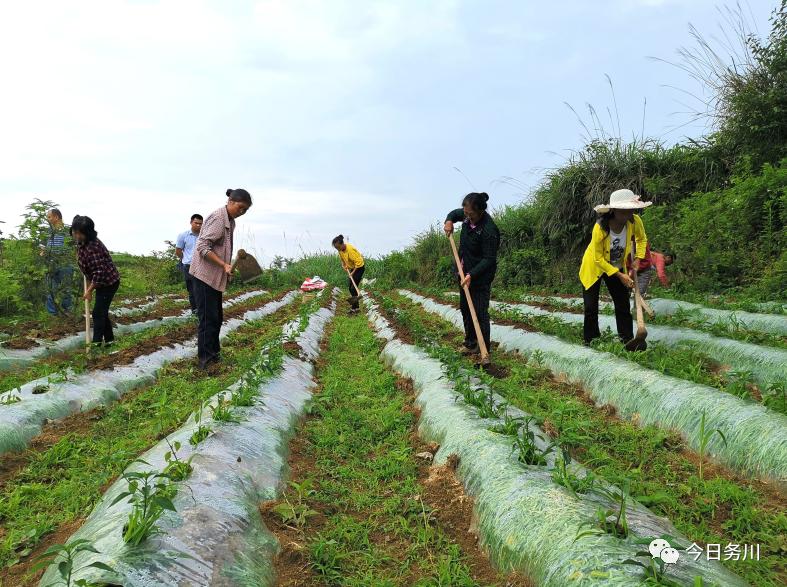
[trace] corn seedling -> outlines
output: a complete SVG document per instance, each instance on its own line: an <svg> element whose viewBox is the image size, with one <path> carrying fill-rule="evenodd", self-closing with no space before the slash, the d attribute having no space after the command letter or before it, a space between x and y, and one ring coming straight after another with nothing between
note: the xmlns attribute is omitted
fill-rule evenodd
<svg viewBox="0 0 787 587"><path fill-rule="evenodd" d="M164 472L174 482L183 481L189 477L193 470L191 463L195 455L193 453L186 461L182 460L178 457L177 453L182 447L181 443L176 440L174 444L170 444L168 439L165 439L170 449L164 456L166 464Z"/></svg>
<svg viewBox="0 0 787 587"><path fill-rule="evenodd" d="M89 587L89 583L83 579L74 580L73 576L80 571L91 568L107 571L111 573L115 573L114 569L107 564L97 561L81 567L75 567L75 558L78 553L85 552L100 554L90 541L82 539L65 544L57 544L50 547L36 559L36 563L32 570L38 571L58 561L57 567L60 577L60 581L46 584L46 587Z"/></svg>
<svg viewBox="0 0 787 587"><path fill-rule="evenodd" d="M546 456L555 445L551 444L542 450L539 449L536 443L536 435L529 425L536 420L535 417L529 416L520 427L520 433L518 432L515 438L512 448L512 453L517 453L517 457L520 462L527 465L538 465L542 466L547 464ZM542 441L545 439L539 436Z"/></svg>
<svg viewBox="0 0 787 587"><path fill-rule="evenodd" d="M570 471L569 466L571 462L571 457L566 447L561 446L561 456L555 460L555 467L552 471L552 478L554 482L568 489L571 494L575 496L586 493L592 489L595 484L595 477L592 472L588 472L584 478L580 479Z"/></svg>
<svg viewBox="0 0 787 587"><path fill-rule="evenodd" d="M524 417L514 417L506 412L503 418L503 422L498 424L491 428L492 431L509 436L516 436L524 420Z"/></svg>
<svg viewBox="0 0 787 587"><path fill-rule="evenodd" d="M167 474L155 471L146 472L134 472L124 473L123 477L128 483L127 491L123 492L116 497L110 507L126 499L130 500L132 507L128 521L124 527L123 539L128 544L136 547L152 535L160 532L154 526L165 510L175 512L175 507L172 501L174 491ZM149 464L140 460L143 464Z"/></svg>
<svg viewBox="0 0 787 587"><path fill-rule="evenodd" d="M208 426L202 423L203 412L207 402L203 402L200 406L194 413L194 421L197 426L197 430L190 436L189 443L195 446L207 438L213 430Z"/></svg>
<svg viewBox="0 0 787 587"><path fill-rule="evenodd" d="M704 481L703 472L703 464L706 455L708 443L715 434L718 434L726 446L727 443L725 435L718 429L706 430L706 413L703 411L700 424L699 433L700 438L699 453L698 475L701 481Z"/></svg>
<svg viewBox="0 0 787 587"><path fill-rule="evenodd" d="M11 405L17 403L21 401L21 396L14 390L6 393L0 396L0 405Z"/></svg>
<svg viewBox="0 0 787 587"><path fill-rule="evenodd" d="M210 409L212 413L212 417L214 421L227 423L232 422L236 423L241 421L237 416L233 414L231 405L225 400L225 396L223 393L218 395L216 405L211 406Z"/></svg>
<svg viewBox="0 0 787 587"><path fill-rule="evenodd" d="M583 523L579 527L574 542L586 536L609 534L619 538L627 538L629 533L627 518L627 490L618 491L596 486L595 491L609 500L614 504L614 508L598 508L596 512L596 520Z"/></svg>

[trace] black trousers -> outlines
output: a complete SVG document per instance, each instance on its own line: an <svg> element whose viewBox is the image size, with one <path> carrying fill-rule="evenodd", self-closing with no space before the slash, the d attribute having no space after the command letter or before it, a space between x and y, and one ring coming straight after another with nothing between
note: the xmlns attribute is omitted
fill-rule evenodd
<svg viewBox="0 0 787 587"><path fill-rule="evenodd" d="M196 302L194 294L194 278L189 274L190 265L182 265L184 276L186 288L188 292L189 301L192 313L196 313Z"/></svg>
<svg viewBox="0 0 787 587"><path fill-rule="evenodd" d="M95 290L95 300L92 313L93 321L93 343L99 343L103 342L108 343L114 340L112 325L109 315L109 309L112 301L120 285L120 280L110 286L97 287Z"/></svg>
<svg viewBox="0 0 787 587"><path fill-rule="evenodd" d="M491 294L491 284L480 284L476 285L471 282L469 291L478 319L482 335L488 349L490 349L490 325L489 306ZM477 337L464 290L460 287L460 308L464 322L465 340L464 345L469 348L475 348L478 344Z"/></svg>
<svg viewBox="0 0 787 587"><path fill-rule="evenodd" d="M633 338L633 329L632 316L630 308L630 291L620 280L617 276L608 276L603 273L601 277L593 286L583 291L584 307L584 343L589 343L594 339L600 337L600 333L598 321L600 288L602 281L604 281L614 302L617 332L621 340L625 343Z"/></svg>
<svg viewBox="0 0 787 587"><path fill-rule="evenodd" d="M352 277L352 280L348 277L347 283L350 294L353 299L351 302L351 306L354 310L359 308L359 300L355 296L359 295L354 286L353 280L360 290L361 285L361 281L365 270L365 266L361 267L357 268L351 273Z"/></svg>
<svg viewBox="0 0 787 587"><path fill-rule="evenodd" d="M223 320L222 292L218 291L199 279L193 277L193 284L198 320L198 357L201 366L220 359L220 330Z"/></svg>

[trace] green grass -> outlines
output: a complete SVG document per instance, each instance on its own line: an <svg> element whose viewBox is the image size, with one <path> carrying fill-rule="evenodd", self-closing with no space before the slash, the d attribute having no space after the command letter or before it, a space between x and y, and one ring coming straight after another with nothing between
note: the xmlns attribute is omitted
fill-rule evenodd
<svg viewBox="0 0 787 587"><path fill-rule="evenodd" d="M319 529L309 529L308 516L305 523L309 563L313 572L327 584L355 586L384 585L455 586L474 585L460 549L445 536L434 522L427 505L417 497L421 492L417 477L417 468L409 438L414 425L414 416L404 409L407 401L403 392L397 388L396 379L379 358L380 347L364 318L338 317L330 334L322 368L318 374L322 389L312 410L316 417L308 420L300 433L306 440L315 465L308 479L297 479L285 495L289 503L321 509L320 504L329 504L334 512Z"/></svg>
<svg viewBox="0 0 787 587"><path fill-rule="evenodd" d="M606 418L602 411L587 403L571 387L556 383L545 370L517 355L496 352L494 358L496 364L509 370L509 375L503 379L484 378L494 390L514 405L549 423L561 444L569 448L573 457L609 481L621 487L629 486L632 495L655 512L670 519L678 529L692 540L704 544L762 544L763 559L759 562L729 561L724 563L755 586L782 586L787 579L787 566L784 555L787 543L787 512L761 491L756 484L741 480L736 482L718 474L718 470L705 471L705 480L700 479L696 464L696 455L692 455L677 437L652 426L641 428L630 422ZM384 306L420 345L468 365L454 350L461 344L462 336L451 324L423 310L401 295L383 296Z"/></svg>
<svg viewBox="0 0 787 587"><path fill-rule="evenodd" d="M136 393L130 393L119 402L105 409L97 421L66 435L44 452L31 454L29 462L0 489L0 569L6 567L32 548L45 536L61 526L87 515L102 494L105 487L124 470L127 465L159 439L182 424L202 402L240 378L256 358L259 351L265 344L279 336L283 324L297 314L299 303L294 303L263 319L248 323L229 335L222 344L223 370L219 376L204 376L196 372L193 360L178 361L163 368L155 384Z"/></svg>

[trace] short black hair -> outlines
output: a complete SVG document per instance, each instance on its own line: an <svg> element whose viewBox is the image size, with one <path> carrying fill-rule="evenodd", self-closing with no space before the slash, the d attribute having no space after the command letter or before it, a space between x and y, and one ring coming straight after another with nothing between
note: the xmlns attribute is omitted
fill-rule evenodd
<svg viewBox="0 0 787 587"><path fill-rule="evenodd" d="M338 244L344 244L344 236L340 234L341 235L336 236L332 241L332 245L335 246Z"/></svg>
<svg viewBox="0 0 787 587"><path fill-rule="evenodd" d="M193 221L196 219L200 220L201 221L203 220L203 216L199 214L196 213L192 215L190 220Z"/></svg>
<svg viewBox="0 0 787 587"><path fill-rule="evenodd" d="M62 220L62 215L61 211L57 208L53 208L49 210L50 213L55 216L59 219Z"/></svg>
<svg viewBox="0 0 787 587"><path fill-rule="evenodd" d="M94 221L89 216L84 216L76 215L71 223L70 232L71 236L76 231L84 234L88 243L97 239L97 233L95 229Z"/></svg>
<svg viewBox="0 0 787 587"><path fill-rule="evenodd" d="M675 253L672 251L667 250L662 253L664 257L670 257L674 260L677 258Z"/></svg>
<svg viewBox="0 0 787 587"><path fill-rule="evenodd" d="M241 188L233 189L231 188L226 190L226 194L229 199L236 202L240 202L245 203L249 206L253 205L251 196L247 190Z"/></svg>
<svg viewBox="0 0 787 587"><path fill-rule="evenodd" d="M467 194L462 201L462 205L469 204L473 210L480 211L486 211L489 198L488 194L484 192L473 192Z"/></svg>

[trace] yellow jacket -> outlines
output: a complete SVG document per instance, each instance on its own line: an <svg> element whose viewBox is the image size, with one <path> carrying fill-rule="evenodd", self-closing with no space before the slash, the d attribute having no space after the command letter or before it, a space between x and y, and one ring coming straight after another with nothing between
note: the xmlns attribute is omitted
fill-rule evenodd
<svg viewBox="0 0 787 587"><path fill-rule="evenodd" d="M339 255L343 266L351 271L364 266L364 259L358 250L351 244L347 243L345 251L339 251Z"/></svg>
<svg viewBox="0 0 787 587"><path fill-rule="evenodd" d="M593 228L591 241L584 253L579 273L579 277L585 289L592 287L604 273L611 276L617 273L619 269L610 263L610 250L609 233L604 231L597 222ZM632 233L636 244L635 257L641 259L645 258L647 243L647 239L643 223L639 215L634 215L632 221L627 223L627 240L624 255L624 268L628 268L630 261Z"/></svg>

